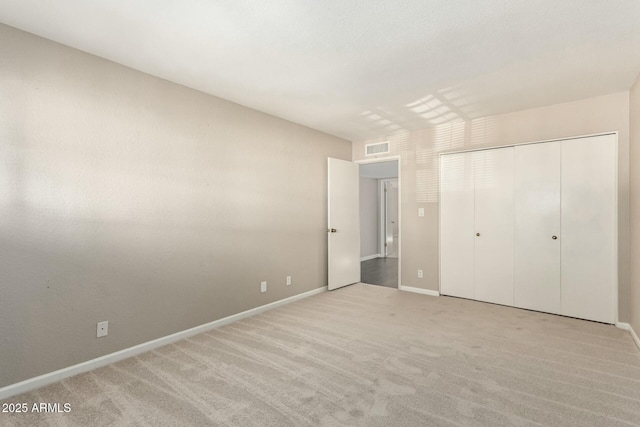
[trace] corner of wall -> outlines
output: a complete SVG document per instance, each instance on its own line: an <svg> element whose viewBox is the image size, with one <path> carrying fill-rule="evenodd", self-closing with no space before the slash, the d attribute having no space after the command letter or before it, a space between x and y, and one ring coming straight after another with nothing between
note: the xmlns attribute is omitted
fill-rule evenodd
<svg viewBox="0 0 640 427"><path fill-rule="evenodd" d="M629 322L633 330L640 331L640 265L637 261L640 257L640 168L635 165L640 164L640 73L636 79L629 92L629 151L630 183L629 187L630 197L630 256L631 260L630 265L631 270L630 275L629 310L630 316Z"/></svg>

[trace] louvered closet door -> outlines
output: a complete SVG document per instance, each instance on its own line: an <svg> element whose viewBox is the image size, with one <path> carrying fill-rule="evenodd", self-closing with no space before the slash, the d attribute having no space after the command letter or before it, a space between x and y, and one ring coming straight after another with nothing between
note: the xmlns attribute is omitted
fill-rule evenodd
<svg viewBox="0 0 640 427"><path fill-rule="evenodd" d="M562 221L561 251L562 285L561 299L563 315L611 323L615 322L615 302L617 222L616 215L616 135L606 135L602 136L564 141L562 145Z"/></svg>
<svg viewBox="0 0 640 427"><path fill-rule="evenodd" d="M514 151L513 147L479 151L473 153L475 197L475 244L474 252L475 256L474 275L475 283L474 290L476 299L506 305L514 305L513 278L514 177Z"/></svg>
<svg viewBox="0 0 640 427"><path fill-rule="evenodd" d="M474 298L474 195L474 180L472 159L473 153L455 153L441 156L440 163L441 170L440 181L440 257L441 263L440 268L441 294L467 298Z"/></svg>
<svg viewBox="0 0 640 427"><path fill-rule="evenodd" d="M515 211L514 244L514 302L517 307L553 313L561 313L560 261L561 235L560 229L561 141L518 146L514 147L515 165L514 177L515 195L514 207Z"/></svg>

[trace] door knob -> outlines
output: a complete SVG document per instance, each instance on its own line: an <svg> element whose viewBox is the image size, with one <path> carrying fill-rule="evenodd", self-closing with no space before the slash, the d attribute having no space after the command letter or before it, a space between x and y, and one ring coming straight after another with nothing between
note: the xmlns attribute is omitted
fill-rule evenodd
<svg viewBox="0 0 640 427"><path fill-rule="evenodd" d="M338 231L334 228L330 228L332 229L327 229L327 232L335 233Z"/></svg>
<svg viewBox="0 0 640 427"><path fill-rule="evenodd" d="M479 238L480 234L479 232L475 234L477 235L475 236L478 236Z"/></svg>
<svg viewBox="0 0 640 427"><path fill-rule="evenodd" d="M553 240L557 240L557 236L553 235L552 238Z"/></svg>

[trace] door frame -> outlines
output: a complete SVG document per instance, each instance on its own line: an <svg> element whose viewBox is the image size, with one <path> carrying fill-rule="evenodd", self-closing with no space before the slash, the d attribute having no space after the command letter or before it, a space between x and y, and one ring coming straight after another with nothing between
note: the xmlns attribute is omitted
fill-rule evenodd
<svg viewBox="0 0 640 427"><path fill-rule="evenodd" d="M383 178L379 179L378 195L379 197L379 222L378 226L379 230L379 239L378 246L380 249L380 253L384 258L388 257L386 248L387 226L388 202L387 193L385 191L385 185L392 181L398 181L398 177L393 178ZM399 190L398 192L398 209L399 207ZM400 221L400 218L398 218L398 225ZM399 235L397 239L401 239Z"/></svg>
<svg viewBox="0 0 640 427"><path fill-rule="evenodd" d="M402 289L401 275L402 245L403 240L402 231L402 221L401 192L402 185L401 172L401 156L395 154L394 156L378 157L370 159L355 160L354 163L363 164L378 163L396 161L398 173L397 172L398 190L398 237L400 241L400 245L398 245L398 284L397 288ZM383 207L385 201L381 201ZM384 244L381 249L384 250ZM381 255L386 255L386 253Z"/></svg>

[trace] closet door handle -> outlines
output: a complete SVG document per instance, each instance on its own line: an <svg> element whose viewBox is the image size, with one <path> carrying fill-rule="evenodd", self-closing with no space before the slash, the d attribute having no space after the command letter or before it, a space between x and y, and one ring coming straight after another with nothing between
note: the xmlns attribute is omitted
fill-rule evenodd
<svg viewBox="0 0 640 427"><path fill-rule="evenodd" d="M475 236L478 236L479 238L480 234L479 232L475 234L477 235Z"/></svg>
<svg viewBox="0 0 640 427"><path fill-rule="evenodd" d="M557 240L557 236L555 235L553 235L552 238L553 240Z"/></svg>

